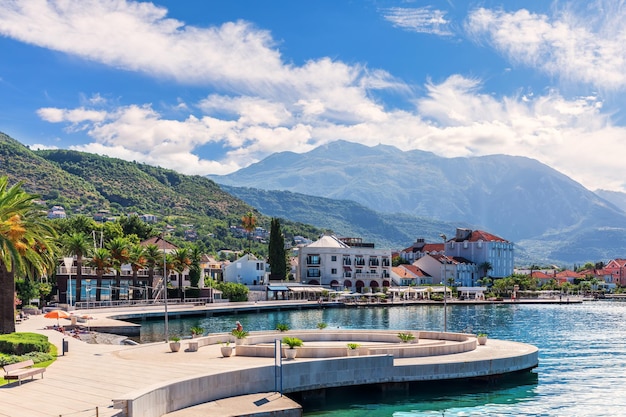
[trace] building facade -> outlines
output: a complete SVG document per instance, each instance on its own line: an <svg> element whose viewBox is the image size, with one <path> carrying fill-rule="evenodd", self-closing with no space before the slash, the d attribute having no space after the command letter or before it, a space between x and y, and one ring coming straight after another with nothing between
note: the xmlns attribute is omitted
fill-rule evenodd
<svg viewBox="0 0 626 417"><path fill-rule="evenodd" d="M246 254L235 261L224 266L223 277L224 282L228 282L242 284L250 286L259 285L264 285L269 283L269 277L268 268L266 262L257 258L251 254Z"/></svg>
<svg viewBox="0 0 626 417"><path fill-rule="evenodd" d="M337 290L348 289L359 292L378 291L380 287L389 287L391 283L391 251L387 249L375 249L374 244L364 243L358 238L340 238L330 235L326 235L318 240L308 245L301 247L298 254L298 266L296 279L304 284L313 285L319 285Z"/></svg>
<svg viewBox="0 0 626 417"><path fill-rule="evenodd" d="M490 270L479 272L483 275L487 275L494 278L501 278L511 276L514 271L514 247L513 243L492 234L479 230L473 231L469 229L457 228L455 237L446 241L445 246L445 255L449 257L458 258L463 258L475 264L479 269L483 269L483 265L490 264Z"/></svg>

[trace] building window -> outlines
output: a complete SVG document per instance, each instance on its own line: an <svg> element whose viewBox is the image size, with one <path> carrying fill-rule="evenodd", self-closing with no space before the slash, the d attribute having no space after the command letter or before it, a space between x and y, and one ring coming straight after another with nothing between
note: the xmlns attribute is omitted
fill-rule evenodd
<svg viewBox="0 0 626 417"><path fill-rule="evenodd" d="M352 264L350 257L344 257L343 260L343 265L347 265L348 266Z"/></svg>
<svg viewBox="0 0 626 417"><path fill-rule="evenodd" d="M338 269L335 268L331 269L331 273L332 275L336 275L337 274L337 270Z"/></svg>
<svg viewBox="0 0 626 417"><path fill-rule="evenodd" d="M338 261L337 260L337 256L336 255L332 255L331 257L331 261L334 262Z"/></svg>
<svg viewBox="0 0 626 417"><path fill-rule="evenodd" d="M320 272L319 268L308 268L307 271L307 277L312 278L317 278L321 276L321 272Z"/></svg>
<svg viewBox="0 0 626 417"><path fill-rule="evenodd" d="M320 256L318 255L309 255L308 257L307 255L306 261L308 265L319 265L320 263Z"/></svg>

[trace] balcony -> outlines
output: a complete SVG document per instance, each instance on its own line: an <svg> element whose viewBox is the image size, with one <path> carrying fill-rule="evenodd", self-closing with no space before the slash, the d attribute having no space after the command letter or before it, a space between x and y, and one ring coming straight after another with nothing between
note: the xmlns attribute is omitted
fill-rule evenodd
<svg viewBox="0 0 626 417"><path fill-rule="evenodd" d="M306 259L306 264L309 265L320 265L320 257L316 255L317 256L307 256Z"/></svg>

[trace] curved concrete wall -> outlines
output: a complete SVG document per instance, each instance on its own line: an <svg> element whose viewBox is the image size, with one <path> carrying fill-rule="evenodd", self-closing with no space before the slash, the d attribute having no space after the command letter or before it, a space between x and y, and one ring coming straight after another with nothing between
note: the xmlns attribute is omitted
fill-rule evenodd
<svg viewBox="0 0 626 417"><path fill-rule="evenodd" d="M462 358L455 362L405 363L401 365L394 365L394 358L390 355L331 358L325 360L283 362L283 393L352 385L454 379L497 375L536 367L538 363L538 349L525 344L525 353L493 359L476 359L469 361ZM175 380L163 385L155 385L114 400L115 408L124 409L128 417L159 417L166 413L206 402L228 397L275 390L275 366L264 366L221 373L202 375L192 378Z"/></svg>

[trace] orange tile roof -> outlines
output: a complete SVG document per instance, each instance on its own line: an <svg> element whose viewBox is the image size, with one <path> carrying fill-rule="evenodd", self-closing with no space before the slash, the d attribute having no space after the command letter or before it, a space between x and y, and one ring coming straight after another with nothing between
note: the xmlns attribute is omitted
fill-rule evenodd
<svg viewBox="0 0 626 417"><path fill-rule="evenodd" d="M479 230L476 230L472 231L468 239L465 240L472 242L476 242L480 240L485 241L493 241L508 242L508 241L502 238L487 232Z"/></svg>

